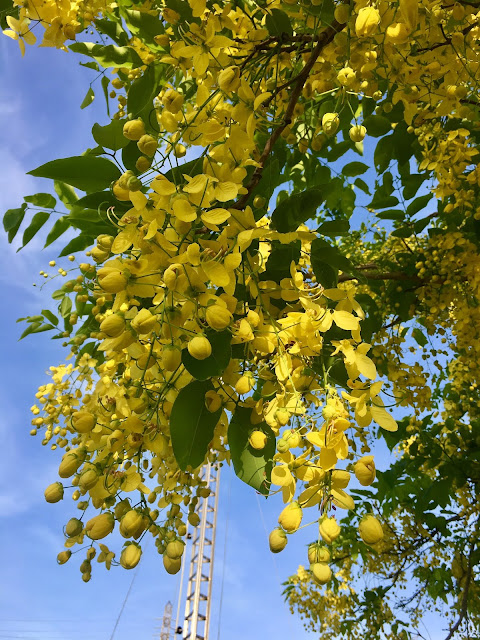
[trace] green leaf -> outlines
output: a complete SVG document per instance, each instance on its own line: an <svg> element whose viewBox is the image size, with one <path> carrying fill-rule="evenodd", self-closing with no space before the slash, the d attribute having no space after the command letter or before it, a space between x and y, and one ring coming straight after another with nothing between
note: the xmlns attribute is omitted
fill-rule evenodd
<svg viewBox="0 0 480 640"><path fill-rule="evenodd" d="M136 10L126 10L126 24L132 35L136 35L141 37L143 41L154 42L155 36L164 33L164 26L159 16L153 16L145 12L141 12Z"/></svg>
<svg viewBox="0 0 480 640"><path fill-rule="evenodd" d="M189 22L193 20L193 15L192 10L188 3L183 0L166 0L165 3L168 8L172 9L178 13L183 21Z"/></svg>
<svg viewBox="0 0 480 640"><path fill-rule="evenodd" d="M11 243L15 237L22 222L24 218L27 206L24 202L19 208L7 210L3 218L3 225L5 230L8 234L8 242Z"/></svg>
<svg viewBox="0 0 480 640"><path fill-rule="evenodd" d="M390 121L386 118L382 116L375 115L371 115L364 119L363 124L366 127L368 135L374 137L380 137L386 134L391 131L391 125Z"/></svg>
<svg viewBox="0 0 480 640"><path fill-rule="evenodd" d="M170 181L177 185L186 182L182 175L185 174L194 177L199 174L203 172L203 155L197 158L187 162L181 164L177 167L173 167L165 173L165 177Z"/></svg>
<svg viewBox="0 0 480 640"><path fill-rule="evenodd" d="M272 214L272 227L283 233L296 230L298 226L313 217L319 205L323 203L325 199L322 189L317 188L311 188L299 193L294 193L279 204Z"/></svg>
<svg viewBox="0 0 480 640"><path fill-rule="evenodd" d="M116 151L125 147L129 144L129 140L123 136L123 127L126 120L112 120L109 124L102 126L97 123L94 124L92 128L92 134L95 141L102 147Z"/></svg>
<svg viewBox="0 0 480 640"><path fill-rule="evenodd" d="M86 68L88 68L98 72L99 71L99 67L97 63L92 61L93 62L79 62L80 65Z"/></svg>
<svg viewBox="0 0 480 640"><path fill-rule="evenodd" d="M403 194L404 199L408 200L414 197L422 184L428 178L428 174L411 174L402 178L402 183L404 187Z"/></svg>
<svg viewBox="0 0 480 640"><path fill-rule="evenodd" d="M72 302L69 296L64 296L61 303L59 306L59 311L60 315L64 318L69 316L71 314L72 306Z"/></svg>
<svg viewBox="0 0 480 640"><path fill-rule="evenodd" d="M90 236L82 234L71 240L62 250L59 255L59 258L79 251L83 251L93 245L94 241L94 236Z"/></svg>
<svg viewBox="0 0 480 640"><path fill-rule="evenodd" d="M407 238L413 235L413 231L411 227L401 227L401 228L394 230L390 235L394 237Z"/></svg>
<svg viewBox="0 0 480 640"><path fill-rule="evenodd" d="M420 211L425 208L425 207L434 195L430 193L423 196L421 196L412 201L407 207L406 211L407 215L412 216Z"/></svg>
<svg viewBox="0 0 480 640"><path fill-rule="evenodd" d="M86 234L95 236L104 233L110 234L115 232L114 224L113 226L107 218L99 214L98 210L94 209L87 209L80 206L75 206L68 217L70 225L80 230Z"/></svg>
<svg viewBox="0 0 480 640"><path fill-rule="evenodd" d="M137 142L133 141L129 141L129 142L122 150L122 162L126 169L130 170L137 174L139 173L136 167L136 162L141 155L143 155L141 151L138 149Z"/></svg>
<svg viewBox="0 0 480 640"><path fill-rule="evenodd" d="M395 206L399 204L399 200L394 196L385 196L378 192L376 192L371 202L366 207L376 210L377 209L384 209Z"/></svg>
<svg viewBox="0 0 480 640"><path fill-rule="evenodd" d="M332 23L334 16L335 5L333 0L323 0L318 4L315 5L311 4L307 9L308 13L319 17L321 22L326 25L330 25Z"/></svg>
<svg viewBox="0 0 480 640"><path fill-rule="evenodd" d="M195 469L203 462L214 434L214 430L222 412L221 408L211 414L205 404L205 396L207 392L215 390L211 381L200 381L196 380L181 389L173 405L170 418L170 432L174 455L179 467L184 471L190 466Z"/></svg>
<svg viewBox="0 0 480 640"><path fill-rule="evenodd" d="M365 164L361 162L355 161L344 166L341 173L347 177L354 177L364 173L370 168Z"/></svg>
<svg viewBox="0 0 480 640"><path fill-rule="evenodd" d="M130 69L142 66L143 62L134 49L128 46L121 47L114 45L103 46L99 44L84 42L76 42L68 47L74 52L86 55L92 57L103 67L122 67Z"/></svg>
<svg viewBox="0 0 480 640"><path fill-rule="evenodd" d="M250 420L251 408L237 407L231 419L228 429L228 440L231 458L237 477L265 496L268 496L273 465L273 456L275 452L275 437L272 431L264 422L253 425ZM249 445L248 438L252 430L262 430L267 436L267 441L264 450L255 450Z"/></svg>
<svg viewBox="0 0 480 640"><path fill-rule="evenodd" d="M53 325L40 322L34 322L30 324L20 336L19 340L21 340L28 335L42 332L50 330L55 328Z"/></svg>
<svg viewBox="0 0 480 640"><path fill-rule="evenodd" d="M338 248L330 244L322 238L315 238L311 245L311 259L312 267L318 283L322 284L325 288L329 288L335 285L338 278L338 270L348 273L352 273L353 267L348 259L342 254Z"/></svg>
<svg viewBox="0 0 480 640"><path fill-rule="evenodd" d="M379 173L385 171L393 158L393 147L392 143L391 136L388 136L381 138L377 144L374 154L374 163L376 168Z"/></svg>
<svg viewBox="0 0 480 640"><path fill-rule="evenodd" d="M46 309L47 310L42 310L42 313L44 317L48 320L54 325L58 325L59 320L50 310Z"/></svg>
<svg viewBox="0 0 480 640"><path fill-rule="evenodd" d="M110 186L110 184L120 176L120 171L115 164L104 158L92 156L76 156L72 157L60 159L49 162L27 173L36 177L49 178L60 181L84 191L101 190Z"/></svg>
<svg viewBox="0 0 480 640"><path fill-rule="evenodd" d="M68 216L62 216L56 221L47 236L44 248L50 245L62 235L70 226Z"/></svg>
<svg viewBox="0 0 480 640"><path fill-rule="evenodd" d="M39 212L34 215L30 224L25 230L23 236L22 246L16 251L18 251L27 245L45 223L46 223L50 216L50 214L46 212Z"/></svg>
<svg viewBox="0 0 480 640"><path fill-rule="evenodd" d="M281 36L283 32L291 36L293 33L293 31L290 18L288 16L285 12L277 9L272 9L270 14L267 14L265 21L265 26L271 36Z"/></svg>
<svg viewBox="0 0 480 640"><path fill-rule="evenodd" d="M53 209L56 205L56 200L51 194L45 193L38 193L33 195L24 197L24 201L32 204L39 207L45 208L49 208Z"/></svg>
<svg viewBox="0 0 480 640"><path fill-rule="evenodd" d="M327 289L336 287L338 280L338 270L334 268L326 262L324 262L319 259L314 259L312 256L312 268L315 274L317 282Z"/></svg>
<svg viewBox="0 0 480 640"><path fill-rule="evenodd" d="M143 108L152 103L154 97L157 93L157 85L155 81L155 76L154 67L150 64L141 76L132 83L128 91L127 106L127 113L137 116L141 112Z"/></svg>
<svg viewBox="0 0 480 640"><path fill-rule="evenodd" d="M95 27L101 32L107 35L120 46L128 45L128 41L129 39L127 34L119 22L111 19L103 19L95 18Z"/></svg>
<svg viewBox="0 0 480 640"><path fill-rule="evenodd" d="M93 101L95 97L95 94L91 86L89 88L80 106L80 110L81 108L82 110L90 105Z"/></svg>
<svg viewBox="0 0 480 640"><path fill-rule="evenodd" d="M383 212L379 212L376 214L378 218L382 219L397 220L403 220L405 216L405 212L401 210L388 210Z"/></svg>
<svg viewBox="0 0 480 640"><path fill-rule="evenodd" d="M221 375L228 365L231 358L231 342L232 336L229 331L218 332L213 331L205 333L212 347L212 352L210 356L203 360L198 360L192 357L186 348L182 350L182 362L188 372L198 380L204 380Z"/></svg>
<svg viewBox="0 0 480 640"><path fill-rule="evenodd" d="M101 83L106 103L107 114L110 118L109 99L109 82L110 82L108 77L104 75L101 80Z"/></svg>
<svg viewBox="0 0 480 640"><path fill-rule="evenodd" d="M58 180L54 180L54 188L57 194L67 209L71 209L72 205L79 199L74 189L69 185L63 182Z"/></svg>
<svg viewBox="0 0 480 640"><path fill-rule="evenodd" d="M266 264L266 271L261 274L261 279L278 281L279 283L282 278L291 277L290 270L291 261L298 262L301 254L301 241L297 240L284 245L278 241L273 241L271 245L271 252Z"/></svg>
<svg viewBox="0 0 480 640"><path fill-rule="evenodd" d="M321 224L317 230L318 233L329 236L333 237L345 235L349 233L350 226L348 220L330 220L332 221L327 221Z"/></svg>
<svg viewBox="0 0 480 640"><path fill-rule="evenodd" d="M419 345L423 347L427 344L428 340L427 338L421 330L417 328L414 328L412 332L412 336Z"/></svg>
<svg viewBox="0 0 480 640"><path fill-rule="evenodd" d="M356 186L368 195L372 195L367 184L363 179L358 178L354 181L354 185Z"/></svg>

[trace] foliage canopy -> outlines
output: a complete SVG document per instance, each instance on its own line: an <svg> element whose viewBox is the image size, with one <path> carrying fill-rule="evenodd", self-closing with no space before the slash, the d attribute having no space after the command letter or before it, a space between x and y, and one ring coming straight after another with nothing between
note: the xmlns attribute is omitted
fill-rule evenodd
<svg viewBox="0 0 480 640"><path fill-rule="evenodd" d="M66 562L74 546L92 540L82 567L84 580L90 580L94 556L109 567L116 556L104 539L117 529L127 539L118 563L130 570L140 561L143 536L152 535L168 572L178 572L187 526L198 524L197 505L206 492L201 471L206 464L231 463L238 477L264 495L281 493L285 505L270 539L271 551L280 552L300 526L304 512L318 523L303 567L284 584L287 601L321 637L417 638L423 612L448 604L447 639L478 634L480 621L480 437L479 392L480 328L479 73L480 10L475 0L281 1L164 0L60 3L1 0L3 33L19 43L22 54L40 36L43 44L78 54L96 74L80 106L87 109L98 92L105 94L107 123L93 125L91 146L80 156L52 160L29 173L53 180L54 192L27 196L19 208L6 211L3 221L10 243L23 225L23 247L51 220L45 247L67 234L70 239L58 257L87 251L76 268L60 267L61 275L76 275L53 294L57 307L29 318L22 336L49 331L64 344L74 360L51 368L51 381L39 387L32 425L46 446L64 451L58 476L70 479L81 517L67 522L65 547L57 561ZM388 470L376 473L374 455L382 441L397 457ZM65 487L56 481L44 493L49 503L63 499Z"/></svg>

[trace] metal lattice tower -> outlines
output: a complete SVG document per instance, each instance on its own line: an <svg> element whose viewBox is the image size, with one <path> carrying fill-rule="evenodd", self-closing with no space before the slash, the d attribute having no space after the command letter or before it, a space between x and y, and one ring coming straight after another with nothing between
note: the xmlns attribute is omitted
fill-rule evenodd
<svg viewBox="0 0 480 640"><path fill-rule="evenodd" d="M210 491L210 495L206 498L200 499L196 511L201 519L199 525L193 529L190 550L190 560L188 570L188 579L185 600L185 610L183 626L178 626L180 608L183 595L183 579L187 553L183 565L179 593L179 605L177 615L176 631L177 637L181 636L185 640L208 640L209 635L215 541L219 488L219 482L220 468L214 468L209 464L203 470L202 477Z"/></svg>
<svg viewBox="0 0 480 640"><path fill-rule="evenodd" d="M162 623L161 633L160 634L160 640L170 640L170 633L172 621L172 611L173 609L172 604L169 600L165 607Z"/></svg>

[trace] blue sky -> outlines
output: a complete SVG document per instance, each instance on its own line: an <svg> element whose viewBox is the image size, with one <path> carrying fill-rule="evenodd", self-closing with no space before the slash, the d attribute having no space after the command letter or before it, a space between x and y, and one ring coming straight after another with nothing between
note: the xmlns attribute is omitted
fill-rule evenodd
<svg viewBox="0 0 480 640"><path fill-rule="evenodd" d="M117 568L108 572L94 561L92 581L83 584L76 559L58 567L54 558L63 547L62 525L78 512L70 499L48 506L42 497L45 486L57 479L56 473L61 453L43 449L38 438L30 437L30 409L38 385L46 381L45 371L50 365L60 363L65 355L58 341L50 341L47 333L17 342L22 329L15 320L49 306L45 295L31 285L42 280L38 274L63 246L62 241L42 252L43 240L35 238L24 251L15 254L18 244L10 247L1 233L0 272L3 312L0 317L4 377L0 389L1 412L0 439L3 454L0 469L0 540L2 580L0 586L0 639L71 640L78 638L109 639L134 573ZM78 154L93 143L89 130L95 121L105 124L102 90L93 105L83 111L78 108L95 73L77 66L71 55L49 49L29 48L23 60L15 42L0 36L0 66L3 80L0 90L0 213L21 203L22 196L51 188L49 182L25 176L26 172L51 159ZM316 536L313 527L295 535L283 553L274 557L268 550L267 537L282 507L280 499L265 501L225 470L222 475L211 640L257 640L276 637L306 639L315 636L304 631L301 622L290 615L281 596L281 582L306 560L306 544ZM158 637L164 606L168 599L175 603L179 579L165 574L160 557L151 543L145 552L114 638L118 640ZM219 602L223 579L223 606L219 625Z"/></svg>
<svg viewBox="0 0 480 640"><path fill-rule="evenodd" d="M38 385L46 381L45 372L50 365L60 363L65 355L58 341L52 341L44 334L16 341L23 329L15 320L49 306L50 300L31 283L42 281L39 270L51 271L47 264L64 244L64 240L42 252L42 238L32 240L28 247L16 254L18 243L12 247L1 232L0 273L3 312L0 317L4 376L0 392L1 407L0 438L3 454L0 469L0 547L2 555L0 594L0 640L20 638L35 640L68 640L83 637L109 639L134 573L117 568L108 572L95 561L91 583L82 583L77 558L62 566L56 564L56 554L63 549L62 525L78 512L70 498L51 506L43 498L44 487L57 479L56 472L61 454L42 447L39 438L30 437L30 411ZM95 73L77 66L72 56L59 51L29 47L23 60L15 42L0 36L0 67L3 71L0 102L0 213L21 203L23 196L50 189L51 183L26 176L26 172L51 159L79 154L88 146L93 146L90 131L95 120L105 125L103 94L85 111L78 108ZM211 639L217 637L222 575L224 587L220 637L231 640L268 638L280 633L291 638L308 638L300 622L289 614L281 596L281 581L294 571L305 554L300 537L292 541L282 556L273 557L268 550L267 538L255 493L230 475L229 469L222 474ZM179 578L168 576L152 543L145 551L134 584L115 634L115 639L152 638L167 601L175 602ZM262 499L262 514L268 530L275 526L281 503ZM223 550L228 519L227 548Z"/></svg>

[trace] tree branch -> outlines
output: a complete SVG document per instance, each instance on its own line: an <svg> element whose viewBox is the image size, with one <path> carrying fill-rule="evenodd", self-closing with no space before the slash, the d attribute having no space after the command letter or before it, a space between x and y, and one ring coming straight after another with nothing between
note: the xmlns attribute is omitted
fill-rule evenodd
<svg viewBox="0 0 480 640"><path fill-rule="evenodd" d="M473 569L472 564L472 559L473 553L475 549L475 541L472 541L470 545L469 550L466 579L462 601L461 607L460 611L459 616L455 624L451 627L448 635L444 640L450 640L454 635L467 615L468 607L468 599L470 584L472 576Z"/></svg>
<svg viewBox="0 0 480 640"><path fill-rule="evenodd" d="M247 191L231 208L238 209L244 208L253 190L258 184L261 179L265 163L279 137L285 129L291 123L294 110L300 96L303 88L313 67L323 48L331 42L337 33L341 31L345 26L334 20L331 26L321 33L309 59L302 70L295 79L295 86L293 90L286 109L282 123L275 129L266 143L259 160L259 165L255 170L250 181L246 187Z"/></svg>

